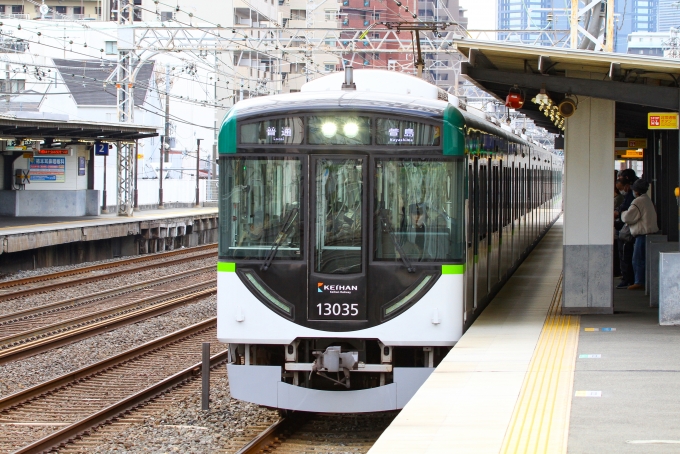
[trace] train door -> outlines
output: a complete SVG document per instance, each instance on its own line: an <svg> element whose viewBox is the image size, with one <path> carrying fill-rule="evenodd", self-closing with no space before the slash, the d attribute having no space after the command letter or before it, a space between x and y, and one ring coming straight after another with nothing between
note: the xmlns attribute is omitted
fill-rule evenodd
<svg viewBox="0 0 680 454"><path fill-rule="evenodd" d="M476 158L468 160L468 192L466 215L466 245L467 249L466 264L466 304L465 308L466 314L466 318L473 314L477 306L476 291L476 280L475 276L476 270L477 244L476 237L476 199L475 195L477 190L475 171L477 162Z"/></svg>
<svg viewBox="0 0 680 454"><path fill-rule="evenodd" d="M489 196L490 204L489 211L490 215L489 228L490 233L489 264L489 289L492 289L498 281L499 273L500 243L499 212L501 198L499 182L499 169L498 162L491 161L491 169L489 187L490 185L490 192Z"/></svg>
<svg viewBox="0 0 680 454"><path fill-rule="evenodd" d="M367 177L367 158L350 156L319 156L311 158L310 199L311 216L310 249L312 253L310 268L308 310L308 320L351 320L367 320L366 282L367 256L367 226L365 181Z"/></svg>
<svg viewBox="0 0 680 454"><path fill-rule="evenodd" d="M478 243L477 260L477 302L482 301L488 294L488 254L489 250L488 219L488 192L488 159L479 159L478 162L477 220L478 225L476 242Z"/></svg>

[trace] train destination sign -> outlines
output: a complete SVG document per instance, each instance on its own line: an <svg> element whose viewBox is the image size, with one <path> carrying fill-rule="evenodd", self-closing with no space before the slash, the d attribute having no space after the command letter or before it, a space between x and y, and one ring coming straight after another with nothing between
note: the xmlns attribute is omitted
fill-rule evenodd
<svg viewBox="0 0 680 454"><path fill-rule="evenodd" d="M69 155L71 150L67 149L41 149L37 151L38 156L39 155L51 155L49 156L58 155Z"/></svg>
<svg viewBox="0 0 680 454"><path fill-rule="evenodd" d="M680 114L677 112L649 112L648 115L648 129L667 129L675 130L679 129L680 122L679 120Z"/></svg>

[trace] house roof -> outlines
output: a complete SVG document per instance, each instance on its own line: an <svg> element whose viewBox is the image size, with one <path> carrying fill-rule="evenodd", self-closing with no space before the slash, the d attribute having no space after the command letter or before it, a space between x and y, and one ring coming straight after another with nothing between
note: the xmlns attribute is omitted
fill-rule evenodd
<svg viewBox="0 0 680 454"><path fill-rule="evenodd" d="M103 86L103 82L116 70L116 63L102 60L75 60L53 59L55 65L60 72L63 80L71 93L77 105L85 106L89 105L104 106L116 106L116 89L114 85ZM139 106L144 103L153 72L154 61L146 61L137 74L134 95L134 105Z"/></svg>

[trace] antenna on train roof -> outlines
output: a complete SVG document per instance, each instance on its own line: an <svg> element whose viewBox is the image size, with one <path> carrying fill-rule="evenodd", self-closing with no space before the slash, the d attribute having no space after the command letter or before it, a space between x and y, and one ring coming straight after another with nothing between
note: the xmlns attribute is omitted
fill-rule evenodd
<svg viewBox="0 0 680 454"><path fill-rule="evenodd" d="M345 81L342 85L342 90L356 90L356 85L353 80L353 67L351 66L346 66L345 69Z"/></svg>

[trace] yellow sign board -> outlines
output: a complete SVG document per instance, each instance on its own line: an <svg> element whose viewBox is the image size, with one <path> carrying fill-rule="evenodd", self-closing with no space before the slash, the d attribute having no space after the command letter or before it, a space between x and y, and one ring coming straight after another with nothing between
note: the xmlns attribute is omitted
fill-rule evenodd
<svg viewBox="0 0 680 454"><path fill-rule="evenodd" d="M647 148L647 140L645 139L635 138L637 139L627 139L628 145L628 149L643 149Z"/></svg>
<svg viewBox="0 0 680 454"><path fill-rule="evenodd" d="M649 112L648 115L648 129L679 129L680 121L680 114L677 112Z"/></svg>
<svg viewBox="0 0 680 454"><path fill-rule="evenodd" d="M643 151L641 150L626 150L623 154L619 155L620 159L642 159L643 157Z"/></svg>
<svg viewBox="0 0 680 454"><path fill-rule="evenodd" d="M30 159L32 159L34 156L32 152L30 153L23 153L23 158Z"/></svg>

